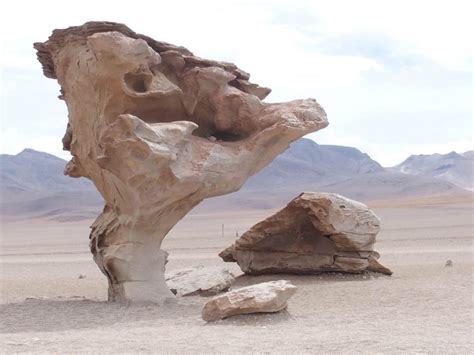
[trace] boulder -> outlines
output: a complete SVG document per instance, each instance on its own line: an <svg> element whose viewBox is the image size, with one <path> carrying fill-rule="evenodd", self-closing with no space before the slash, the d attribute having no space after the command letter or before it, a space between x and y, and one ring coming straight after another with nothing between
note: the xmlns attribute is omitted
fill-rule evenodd
<svg viewBox="0 0 474 355"><path fill-rule="evenodd" d="M231 63L200 58L185 48L156 40L133 31L123 24L111 22L89 22L82 25L55 30L46 42L33 44L45 76L57 80L60 86L60 98L67 104L69 118L62 146L73 155L63 172L70 177L91 179L105 201L104 208L91 227L90 246L95 262L109 281L109 300L123 303L140 302L161 303L174 296L167 287L164 275L166 255L161 249L162 241L175 224L204 199L237 191L249 177L263 168L298 138L328 126L325 110L313 99L297 100L285 103L266 103L262 101L271 90L249 82L250 75Z"/></svg>
<svg viewBox="0 0 474 355"><path fill-rule="evenodd" d="M244 234L232 245L219 254L224 261L237 263L246 274L289 273L301 274L334 271L357 273L365 271L372 271L390 275L392 272L377 261L379 255L374 249L377 234L380 229L380 220L368 207L361 203L333 193L306 193L301 194L280 211L254 226Z"/></svg>
<svg viewBox="0 0 474 355"><path fill-rule="evenodd" d="M214 295L224 291L228 290L231 284L234 279L234 275L225 268L221 267L208 267L198 266L196 267L178 270L166 273L166 281L168 286L173 293L179 296L188 296L197 294L205 296Z"/></svg>
<svg viewBox="0 0 474 355"><path fill-rule="evenodd" d="M288 299L293 296L297 289L296 286L285 280L280 280L261 283L238 289L214 297L205 304L202 311L202 318L206 321L214 321L232 316L243 314L277 312L286 308Z"/></svg>

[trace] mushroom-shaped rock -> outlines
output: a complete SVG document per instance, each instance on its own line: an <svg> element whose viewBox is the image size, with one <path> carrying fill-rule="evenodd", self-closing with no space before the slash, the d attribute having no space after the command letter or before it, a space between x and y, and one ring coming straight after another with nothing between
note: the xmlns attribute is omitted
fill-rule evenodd
<svg viewBox="0 0 474 355"><path fill-rule="evenodd" d="M318 273L328 271L338 271L356 273L364 271L372 271L391 275L391 271L378 263L379 254L373 250L376 236L380 229L380 220L368 207L363 204L336 194L328 193L307 193L301 194L290 202L286 207L270 217L255 225L245 233L231 246L219 254L224 261L237 263L245 273L252 274L279 273Z"/></svg>
<svg viewBox="0 0 474 355"><path fill-rule="evenodd" d="M124 25L110 22L90 22L80 26L55 30L46 42L34 44L46 77L57 79L61 89L60 98L67 103L69 120L62 146L73 155L64 172L73 177L85 177L93 181L105 201L104 210L92 225L90 244L96 263L109 280L109 300L124 302L144 301L159 302L173 295L165 284L164 271L166 255L161 249L162 240L174 225L205 198L237 191L247 179L265 166L299 137L327 126L326 113L314 99L298 100L286 103L264 103L260 101L271 91L249 82L249 74L230 63L207 60L193 55L189 50L136 33Z"/></svg>
<svg viewBox="0 0 474 355"><path fill-rule="evenodd" d="M228 290L234 279L234 275L225 268L221 267L207 267L199 266L190 268L173 271L166 274L166 281L168 286L173 293L179 296L187 296L199 294L204 296L213 295Z"/></svg>
<svg viewBox="0 0 474 355"><path fill-rule="evenodd" d="M285 280L280 280L261 283L245 287L222 294L214 297L206 303L202 310L202 318L206 321L214 321L241 314L278 312L286 308L288 299L293 296L297 289L296 286Z"/></svg>

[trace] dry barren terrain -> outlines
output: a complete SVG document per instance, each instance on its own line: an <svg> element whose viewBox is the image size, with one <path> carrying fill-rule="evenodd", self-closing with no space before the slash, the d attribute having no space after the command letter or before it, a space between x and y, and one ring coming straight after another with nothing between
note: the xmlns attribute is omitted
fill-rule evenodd
<svg viewBox="0 0 474 355"><path fill-rule="evenodd" d="M470 354L473 346L473 200L469 197L378 201L371 205L384 223L375 248L380 252L382 263L394 271L393 276L331 274L310 276L279 275L260 277L239 276L233 287L274 279L288 279L298 286L298 293L290 300L287 312L276 314L239 316L207 325L200 317L200 310L206 299L198 296L180 298L177 303L164 306L138 306L128 307L106 303L107 285L88 252L88 226L91 221L67 222L36 220L2 223L1 280L2 299L0 321L1 353L22 352L66 353L93 352L225 353L439 353ZM164 247L170 252L169 270L188 266L224 264L217 256L218 252L232 243L236 235L271 214L272 210L252 210L224 213L198 212L180 222L166 239ZM235 264L225 264L237 274L241 274ZM452 260L453 267L445 267L446 260ZM224 237L220 234L224 223Z"/></svg>

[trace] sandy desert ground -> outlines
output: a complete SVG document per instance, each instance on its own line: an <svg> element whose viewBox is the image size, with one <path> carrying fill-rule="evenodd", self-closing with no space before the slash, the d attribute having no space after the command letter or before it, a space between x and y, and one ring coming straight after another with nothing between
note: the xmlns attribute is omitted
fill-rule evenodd
<svg viewBox="0 0 474 355"><path fill-rule="evenodd" d="M126 307L106 302L107 285L88 252L88 221L62 223L43 220L10 222L2 224L1 269L1 352L60 353L78 353L83 352L106 353L294 353L412 353L467 354L473 350L473 198L432 198L389 202L381 201L371 204L384 223L376 248L381 254L381 261L395 272L393 276L331 274L310 276L279 275L260 277L238 276L234 287L275 279L288 279L298 286L298 292L289 302L288 310L282 313L242 316L207 324L200 317L200 311L207 298L197 296L180 298L177 303L164 306L142 306ZM233 241L237 230L241 233L274 211L265 210L215 214L197 211L180 222L167 238L164 246L170 253L169 270L188 266L223 264L216 254ZM235 264L226 264L234 273L241 274ZM445 267L446 260L452 260L453 267ZM221 237L221 224L225 225L225 236ZM79 274L87 277L79 280Z"/></svg>

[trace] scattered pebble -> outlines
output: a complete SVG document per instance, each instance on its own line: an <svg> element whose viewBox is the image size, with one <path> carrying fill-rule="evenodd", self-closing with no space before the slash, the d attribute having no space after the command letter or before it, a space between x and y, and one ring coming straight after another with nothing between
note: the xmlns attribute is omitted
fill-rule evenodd
<svg viewBox="0 0 474 355"><path fill-rule="evenodd" d="M446 267L452 267L453 266L453 262L451 260L447 260L445 264Z"/></svg>
<svg viewBox="0 0 474 355"><path fill-rule="evenodd" d="M18 342L12 342L8 341L3 344L7 345L20 346L26 345L24 344L26 343Z"/></svg>
<svg viewBox="0 0 474 355"><path fill-rule="evenodd" d="M85 279L86 277L87 276L83 274L79 274L78 278L81 279Z"/></svg>

